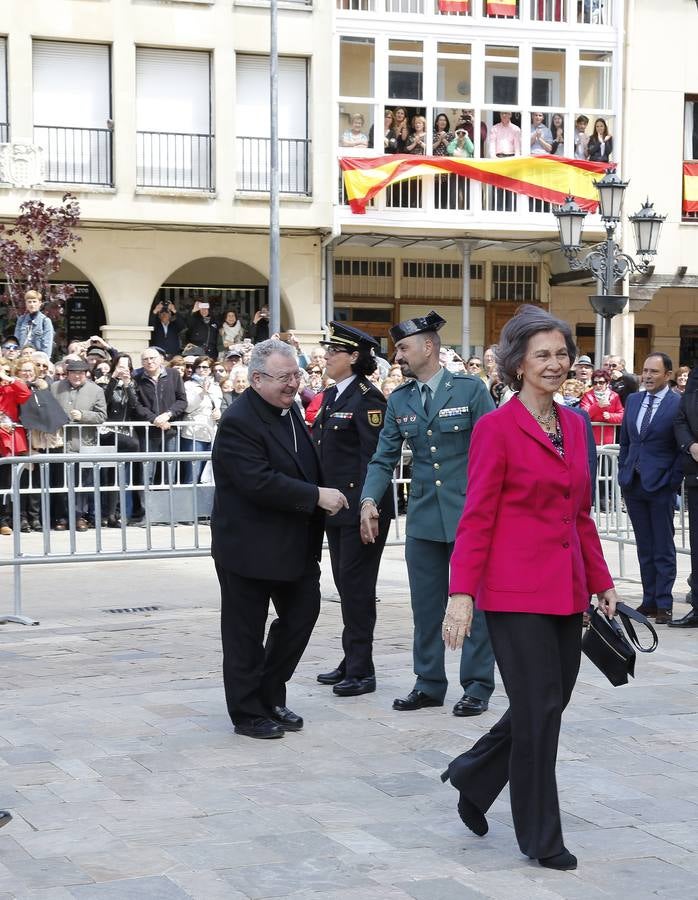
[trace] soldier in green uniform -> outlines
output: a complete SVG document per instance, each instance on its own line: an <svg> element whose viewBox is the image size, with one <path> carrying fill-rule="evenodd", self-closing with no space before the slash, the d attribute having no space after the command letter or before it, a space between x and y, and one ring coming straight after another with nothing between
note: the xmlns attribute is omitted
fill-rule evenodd
<svg viewBox="0 0 698 900"><path fill-rule="evenodd" d="M472 429L478 418L495 408L482 380L468 375L450 373L439 364L440 339L437 333L446 321L434 311L425 316L401 322L389 330L396 347L395 359L405 375L413 378L394 390L388 400L385 423L375 453L369 465L361 496L361 538L368 543L376 539L380 520L379 499L383 497L401 453L402 443L406 441L413 454L411 486L408 505L405 552L414 622L413 656L416 684L407 697L394 700L393 709L410 710L443 705L447 689L441 626L448 599L449 562L465 497L469 446ZM471 716L485 712L494 687L494 659L483 613L475 611L470 639L463 644L460 673L463 695L453 708L454 715Z"/></svg>

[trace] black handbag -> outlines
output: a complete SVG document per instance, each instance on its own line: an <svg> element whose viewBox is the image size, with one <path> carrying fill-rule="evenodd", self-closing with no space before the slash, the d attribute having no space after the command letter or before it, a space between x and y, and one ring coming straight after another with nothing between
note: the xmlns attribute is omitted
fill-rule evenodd
<svg viewBox="0 0 698 900"><path fill-rule="evenodd" d="M609 619L597 606L591 614L589 625L582 639L582 651L600 670L615 687L628 683L628 676L635 676L636 649L644 653L654 652L658 645L658 636L653 626L645 616L623 603L618 603L616 607L617 618ZM631 619L647 627L653 636L652 646L644 647L640 644Z"/></svg>

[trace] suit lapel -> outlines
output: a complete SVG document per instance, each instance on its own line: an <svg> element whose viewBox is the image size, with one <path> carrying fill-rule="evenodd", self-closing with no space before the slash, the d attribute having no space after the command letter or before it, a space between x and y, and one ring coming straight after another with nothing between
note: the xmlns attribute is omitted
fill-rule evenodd
<svg viewBox="0 0 698 900"><path fill-rule="evenodd" d="M291 427L288 417L295 414L294 423L297 442L304 439L305 424L301 421L294 404L287 416L281 416L266 408L263 401L250 396L250 404L255 410L261 419L265 422L272 437L292 458L300 472L306 480L312 481L310 475L304 470L300 456L295 449ZM251 393L253 389L247 388Z"/></svg>
<svg viewBox="0 0 698 900"><path fill-rule="evenodd" d="M670 398L671 390L663 399L650 422L647 434L652 432L656 424L661 423L666 416L669 415L673 416L675 410ZM646 440L647 435L645 437Z"/></svg>
<svg viewBox="0 0 698 900"><path fill-rule="evenodd" d="M566 461L557 451L550 440L536 421L521 401L517 397L513 397L508 403L515 403L515 416L517 423L521 429L532 437L541 445L554 455L553 456L562 462Z"/></svg>
<svg viewBox="0 0 698 900"><path fill-rule="evenodd" d="M424 409L420 390L419 383L415 380L409 390L407 402L411 410L417 413L421 420L426 421L427 419Z"/></svg>
<svg viewBox="0 0 698 900"><path fill-rule="evenodd" d="M359 381L358 375L342 392L337 398L333 407L333 410L342 410L348 401L353 395L357 389Z"/></svg>

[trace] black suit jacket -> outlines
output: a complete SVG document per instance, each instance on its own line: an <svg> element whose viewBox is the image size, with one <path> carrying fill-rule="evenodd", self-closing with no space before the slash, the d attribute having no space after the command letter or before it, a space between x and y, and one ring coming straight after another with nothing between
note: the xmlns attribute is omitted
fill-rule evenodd
<svg viewBox="0 0 698 900"><path fill-rule="evenodd" d="M674 423L674 433L682 455L683 469L685 477L685 487L690 488L698 488L698 463L694 460L689 451L690 445L698 441L698 377L694 377L692 372L685 392L681 397L679 408Z"/></svg>
<svg viewBox="0 0 698 900"><path fill-rule="evenodd" d="M288 415L292 415L297 441L307 441L306 451L313 463L314 472L303 465L303 455L295 451L290 427L286 417L281 417L249 387L225 412L220 421L212 452L215 492L211 522L212 534L212 554L217 564L243 577L291 582L301 576L311 560L321 558L324 516L317 506L320 468L308 432L295 404Z"/></svg>
<svg viewBox="0 0 698 900"><path fill-rule="evenodd" d="M359 376L345 388L328 411L325 398L313 422L312 435L322 464L323 476L327 485L339 489L347 499L350 509L343 509L334 516L328 517L325 524L326 528L360 524L360 496L368 465L376 449L379 436L384 424L387 401L381 392L363 376ZM394 508L391 485L379 504L381 518L393 518ZM324 391L326 397L331 388Z"/></svg>

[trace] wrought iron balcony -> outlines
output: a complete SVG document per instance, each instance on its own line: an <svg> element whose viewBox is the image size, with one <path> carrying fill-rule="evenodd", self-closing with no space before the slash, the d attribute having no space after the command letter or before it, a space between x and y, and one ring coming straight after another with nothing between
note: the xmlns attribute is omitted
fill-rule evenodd
<svg viewBox="0 0 698 900"><path fill-rule="evenodd" d="M237 150L236 185L238 192L268 192L270 188L270 139L261 137L237 137ZM310 151L311 141L306 139L279 139L280 192L308 196L312 193L310 173Z"/></svg>
<svg viewBox="0 0 698 900"><path fill-rule="evenodd" d="M48 126L35 125L34 130L34 140L45 152L46 182L108 186L113 186L112 131L107 129Z"/></svg>
<svg viewBox="0 0 698 900"><path fill-rule="evenodd" d="M137 186L142 187L205 191L214 191L214 136L209 134L168 133L145 131L138 131L137 136Z"/></svg>

